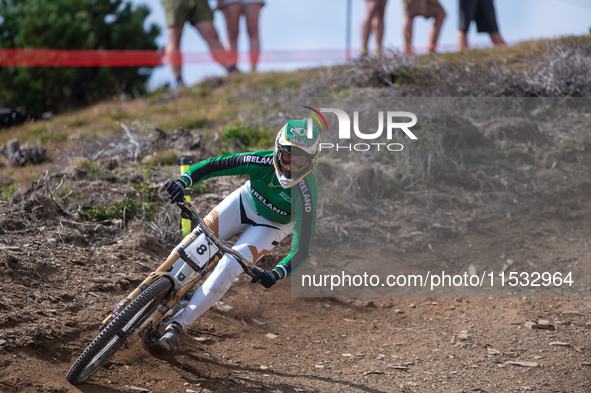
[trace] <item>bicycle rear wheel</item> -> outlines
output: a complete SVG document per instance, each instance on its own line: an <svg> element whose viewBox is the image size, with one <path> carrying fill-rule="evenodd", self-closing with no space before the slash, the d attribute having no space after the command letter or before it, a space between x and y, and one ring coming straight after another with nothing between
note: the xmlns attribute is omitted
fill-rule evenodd
<svg viewBox="0 0 591 393"><path fill-rule="evenodd" d="M144 316L149 314L158 304L152 303L156 299L163 299L168 293L172 287L172 282L167 278L161 277L143 292L110 323L85 350L71 367L66 377L71 384L77 384L86 382L96 371L110 359L123 344L125 339L137 326Z"/></svg>

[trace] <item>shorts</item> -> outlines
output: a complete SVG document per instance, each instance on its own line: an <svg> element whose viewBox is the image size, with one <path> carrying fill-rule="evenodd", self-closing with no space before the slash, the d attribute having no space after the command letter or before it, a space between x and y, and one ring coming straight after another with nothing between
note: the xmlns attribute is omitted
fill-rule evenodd
<svg viewBox="0 0 591 393"><path fill-rule="evenodd" d="M213 21L213 13L207 0L162 0L166 15L167 24L169 27L183 25L188 21L192 24L203 21Z"/></svg>
<svg viewBox="0 0 591 393"><path fill-rule="evenodd" d="M228 5L235 3L241 3L242 5L255 4L259 4L264 5L266 1L262 0L223 0L220 4L220 8L223 8Z"/></svg>
<svg viewBox="0 0 591 393"><path fill-rule="evenodd" d="M475 21L477 26L477 31L480 33L485 33L498 32L498 28L493 1L494 0L460 0L459 4L460 16L459 30L467 32L472 21Z"/></svg>
<svg viewBox="0 0 591 393"><path fill-rule="evenodd" d="M434 17L443 12L445 12L438 0L403 0L404 10L406 16L414 17L417 16L422 16L428 19Z"/></svg>

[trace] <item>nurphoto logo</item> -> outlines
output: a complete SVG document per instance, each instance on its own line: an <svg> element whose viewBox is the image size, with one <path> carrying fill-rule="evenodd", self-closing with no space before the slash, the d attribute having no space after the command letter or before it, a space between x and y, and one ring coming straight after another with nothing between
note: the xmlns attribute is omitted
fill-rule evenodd
<svg viewBox="0 0 591 393"><path fill-rule="evenodd" d="M313 120L316 120L322 129L326 128L328 131L328 125L326 120L322 113L332 113L336 115L338 120L338 131L339 139L351 139L351 128L358 138L365 140L375 140L381 137L386 128L386 137L389 141L393 139L394 130L402 130L406 136L412 140L418 139L414 133L409 129L417 124L417 117L414 113L401 111L387 111L385 116L386 120L386 127L384 127L384 111L378 111L378 127L375 132L365 133L360 130L359 123L359 111L353 111L353 127L351 127L351 121L350 117L344 110L336 108L321 108L320 111L308 106L303 107L311 111L303 111L314 118L307 118L307 134L310 139L312 135ZM319 144L320 150L332 149L353 151L368 151L374 148L380 151L380 147L384 147L389 151L401 151L405 147L400 143L377 143L379 142L348 144L336 144L324 142ZM400 122L400 118L407 118L411 121Z"/></svg>

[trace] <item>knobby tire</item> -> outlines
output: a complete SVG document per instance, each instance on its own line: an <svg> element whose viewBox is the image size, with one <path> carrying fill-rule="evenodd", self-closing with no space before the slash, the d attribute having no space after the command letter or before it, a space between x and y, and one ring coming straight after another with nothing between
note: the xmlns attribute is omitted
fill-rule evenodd
<svg viewBox="0 0 591 393"><path fill-rule="evenodd" d="M170 290L172 286L171 281L165 277L161 277L143 292L108 325L85 350L71 367L66 377L71 384L75 384L84 383L94 372L108 361L123 344L125 338L116 337L123 328L154 299L157 298ZM101 354L101 359L95 360L96 356Z"/></svg>

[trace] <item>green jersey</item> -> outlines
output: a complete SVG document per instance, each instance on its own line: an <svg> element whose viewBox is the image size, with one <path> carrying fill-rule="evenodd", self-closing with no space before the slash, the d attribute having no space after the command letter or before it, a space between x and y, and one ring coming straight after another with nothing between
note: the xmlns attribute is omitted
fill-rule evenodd
<svg viewBox="0 0 591 393"><path fill-rule="evenodd" d="M273 161L273 151L261 151L257 152L233 154L209 159L198 163L187 170L181 177L190 187L202 181L212 177L248 174L250 181L250 194L257 212L268 220L284 224L295 221L291 250L287 256L277 265L283 268L275 269L283 279L303 265L308 258L315 230L316 214L316 208L318 196L316 180L312 172L291 188L285 189L281 186L276 176Z"/></svg>

